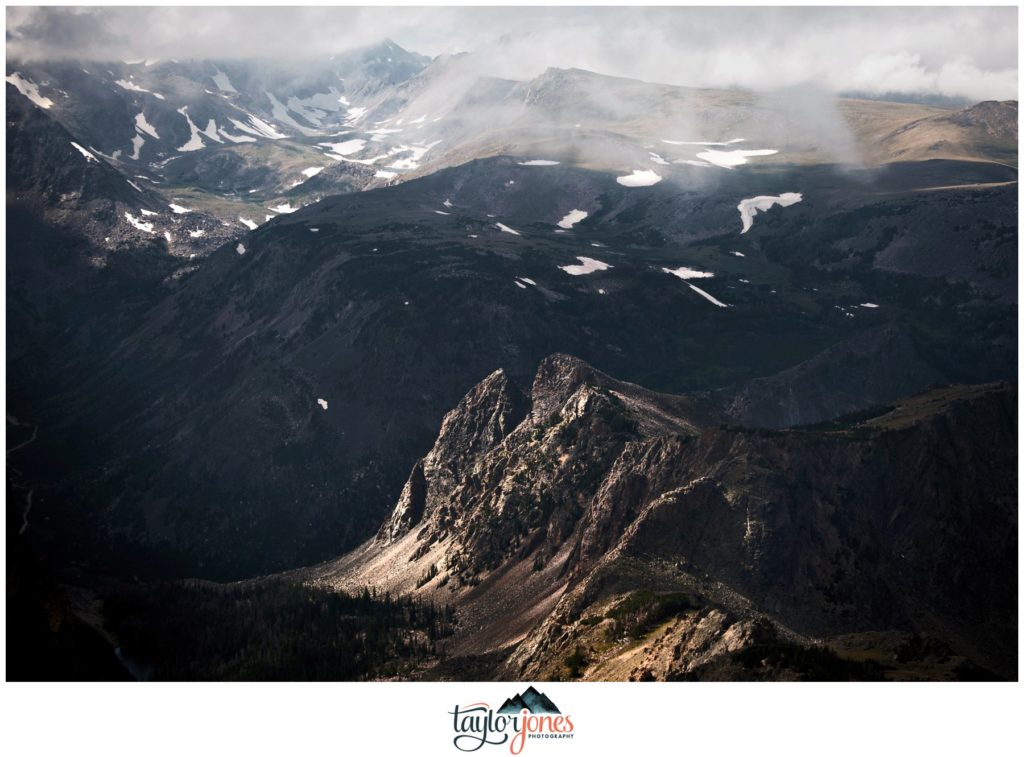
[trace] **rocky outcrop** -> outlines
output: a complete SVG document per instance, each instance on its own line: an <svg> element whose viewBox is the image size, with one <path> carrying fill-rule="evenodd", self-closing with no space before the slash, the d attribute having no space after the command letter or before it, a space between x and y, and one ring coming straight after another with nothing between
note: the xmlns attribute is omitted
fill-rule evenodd
<svg viewBox="0 0 1024 757"><path fill-rule="evenodd" d="M378 542L386 545L396 541L418 525L425 514L437 512L451 496L478 457L485 454L502 442L527 414L527 399L500 368L473 388L443 420L438 438L431 452L415 465L403 489L397 505L376 536Z"/></svg>
<svg viewBox="0 0 1024 757"><path fill-rule="evenodd" d="M541 678L572 674L594 677L686 677L715 657L778 638L791 645L866 630L900 629L933 635L988 669L1011 676L1015 663L1016 450L1015 389L1006 385L946 388L898 402L873 417L796 430L776 431L697 425L686 413L692 401L660 395L611 379L575 358L556 354L539 366L529 403L500 371L488 376L446 417L436 446L414 469L394 511L374 542L314 574L314 580L349 587L365 583L396 591L414 590L457 604L465 623L451 653L494 653L515 641L515 652L504 658L502 675ZM635 649L631 670L597 659L588 671L584 649L608 650L607 638L594 635L610 623L621 630L623 616ZM614 630L613 646L628 641Z"/></svg>

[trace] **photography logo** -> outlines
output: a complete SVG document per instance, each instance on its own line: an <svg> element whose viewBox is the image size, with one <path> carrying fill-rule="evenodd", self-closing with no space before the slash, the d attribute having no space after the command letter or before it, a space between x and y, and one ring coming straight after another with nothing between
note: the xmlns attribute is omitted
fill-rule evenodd
<svg viewBox="0 0 1024 757"><path fill-rule="evenodd" d="M509 698L496 710L486 703L480 702L467 705L457 705L449 714L453 716L454 746L464 752L477 751L485 745L507 745L511 754L516 755L520 754L528 740L572 740L574 728L571 716L563 714L551 699L531 686L522 693Z"/></svg>

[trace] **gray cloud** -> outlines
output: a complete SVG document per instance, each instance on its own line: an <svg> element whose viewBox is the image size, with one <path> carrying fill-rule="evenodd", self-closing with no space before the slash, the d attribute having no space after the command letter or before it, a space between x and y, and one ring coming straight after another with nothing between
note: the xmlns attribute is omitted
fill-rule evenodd
<svg viewBox="0 0 1024 757"><path fill-rule="evenodd" d="M550 66L584 68L602 73L697 87L740 87L769 92L807 85L826 92L855 91L871 94L895 92L977 99L1008 99L1017 97L1017 8L552 8L530 7L438 8L104 7L8 7L7 60L33 58L134 59L147 58L220 58L326 56L388 38L409 49L431 55L459 51L475 51L480 73L519 79L532 77Z"/></svg>

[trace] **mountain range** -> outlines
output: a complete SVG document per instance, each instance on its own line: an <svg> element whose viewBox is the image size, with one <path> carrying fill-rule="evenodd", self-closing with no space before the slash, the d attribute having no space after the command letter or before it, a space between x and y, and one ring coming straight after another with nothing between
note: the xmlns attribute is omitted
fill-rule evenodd
<svg viewBox="0 0 1024 757"><path fill-rule="evenodd" d="M44 617L56 601L106 645L119 639L101 608L130 582L202 581L297 582L316 591L389 593L454 609L456 628L408 676L558 679L1015 676L1017 261L1017 102L985 102L959 109L902 103L676 87L553 68L526 82L480 76L472 54L425 58L388 41L323 61L7 62L8 533L23 560L53 562L53 585L24 598ZM360 608L395 616L371 597Z"/></svg>

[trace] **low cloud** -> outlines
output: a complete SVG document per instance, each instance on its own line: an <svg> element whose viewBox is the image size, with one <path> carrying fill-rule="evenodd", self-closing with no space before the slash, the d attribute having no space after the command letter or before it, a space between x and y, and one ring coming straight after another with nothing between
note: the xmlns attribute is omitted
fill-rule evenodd
<svg viewBox="0 0 1024 757"><path fill-rule="evenodd" d="M15 7L7 9L7 58L12 59L80 58L85 59L304 57L324 57L390 37L403 47L430 55L462 51L474 52L482 73L509 78L527 79L550 67L575 67L644 80L700 87L738 87L768 92L807 85L833 92L853 91L869 94L899 93L975 99L1015 99L1017 91L1017 8L543 8L390 8L154 7Z"/></svg>

